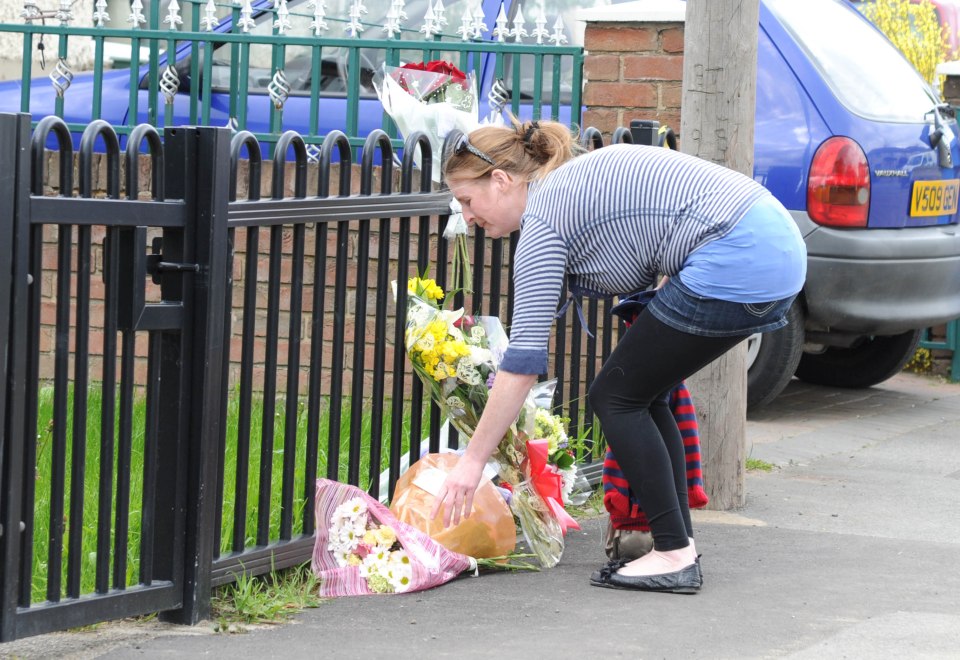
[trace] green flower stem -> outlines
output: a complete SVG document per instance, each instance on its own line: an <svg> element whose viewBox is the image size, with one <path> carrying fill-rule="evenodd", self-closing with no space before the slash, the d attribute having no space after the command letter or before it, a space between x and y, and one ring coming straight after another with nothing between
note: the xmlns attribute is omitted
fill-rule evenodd
<svg viewBox="0 0 960 660"><path fill-rule="evenodd" d="M563 533L558 521L547 509L545 504L529 482L522 482L514 487L511 509L520 521L521 531L530 549L543 567L548 568L555 566L559 563L564 549Z"/></svg>
<svg viewBox="0 0 960 660"><path fill-rule="evenodd" d="M539 567L531 563L519 560L525 558L536 557L531 553L509 553L509 554L496 557L484 558L479 558L475 559L479 568L487 570L514 571L540 571Z"/></svg>

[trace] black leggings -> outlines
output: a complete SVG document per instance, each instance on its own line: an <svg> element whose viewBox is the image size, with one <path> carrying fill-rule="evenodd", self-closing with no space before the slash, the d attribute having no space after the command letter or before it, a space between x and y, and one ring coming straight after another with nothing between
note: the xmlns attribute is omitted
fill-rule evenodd
<svg viewBox="0 0 960 660"><path fill-rule="evenodd" d="M688 503L685 454L682 438L669 406L669 391L684 379L726 352L746 337L706 337L675 330L657 319L645 309L628 329L595 379L589 391L591 405L600 421L604 435L651 526L655 550L667 551L686 547L693 535Z"/></svg>

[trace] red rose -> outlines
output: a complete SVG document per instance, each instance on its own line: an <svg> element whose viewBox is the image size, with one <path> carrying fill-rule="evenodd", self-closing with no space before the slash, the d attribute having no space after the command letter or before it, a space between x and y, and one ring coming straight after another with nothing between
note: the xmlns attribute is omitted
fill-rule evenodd
<svg viewBox="0 0 960 660"><path fill-rule="evenodd" d="M448 83L458 83L464 90L468 90L467 76L455 66L444 60L436 60L425 63L421 62L413 62L402 65L399 70L393 74L395 79L404 91L410 93L413 80L417 79L415 75L411 76L406 76L402 70L420 71L449 77L450 80L436 80L432 82L424 89L419 90L420 98L425 100Z"/></svg>
<svg viewBox="0 0 960 660"><path fill-rule="evenodd" d="M425 70L429 72L450 76L455 81L466 81L466 75L461 71L450 63L443 60L438 60L436 61L431 61L425 65Z"/></svg>
<svg viewBox="0 0 960 660"><path fill-rule="evenodd" d="M469 315L465 315L454 321L453 325L458 328L462 330L466 330L476 325L475 317Z"/></svg>

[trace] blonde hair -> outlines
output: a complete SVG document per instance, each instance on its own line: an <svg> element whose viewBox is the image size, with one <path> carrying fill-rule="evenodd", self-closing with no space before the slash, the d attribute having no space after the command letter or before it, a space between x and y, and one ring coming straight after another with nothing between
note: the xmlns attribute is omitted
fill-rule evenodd
<svg viewBox="0 0 960 660"><path fill-rule="evenodd" d="M444 177L473 180L488 177L494 169L501 169L528 182L542 178L584 151L575 140L569 128L559 122L549 121L532 121L522 122L511 116L511 126L484 126L469 133L470 144L487 155L494 161L493 165L466 150L462 154L448 153L444 166Z"/></svg>

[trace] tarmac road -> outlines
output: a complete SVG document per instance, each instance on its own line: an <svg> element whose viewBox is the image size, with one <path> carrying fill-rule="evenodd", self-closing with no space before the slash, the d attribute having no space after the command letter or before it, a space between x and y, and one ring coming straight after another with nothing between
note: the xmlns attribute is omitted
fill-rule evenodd
<svg viewBox="0 0 960 660"><path fill-rule="evenodd" d="M537 573L495 574L459 579L432 591L401 596L344 598L327 602L298 616L292 623L235 635L211 634L209 625L186 629L156 624L111 624L96 631L51 635L0 645L0 655L22 657L355 658L359 656L443 658L782 658L960 658L960 516L957 511L960 484L960 385L902 373L878 388L843 391L792 382L783 396L748 422L749 455L777 465L773 471L747 473L747 505L737 512L696 512L694 518L706 583L698 595L649 594L590 587L587 575L603 562L602 519L587 521L582 532L570 532L563 561L557 568Z"/></svg>

